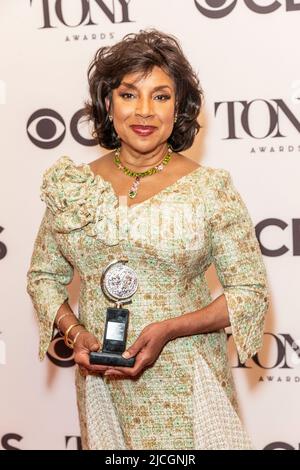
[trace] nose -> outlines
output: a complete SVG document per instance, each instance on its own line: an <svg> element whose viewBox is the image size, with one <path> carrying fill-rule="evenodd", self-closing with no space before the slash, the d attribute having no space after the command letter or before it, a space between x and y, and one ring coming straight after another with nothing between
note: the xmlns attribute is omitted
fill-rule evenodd
<svg viewBox="0 0 300 470"><path fill-rule="evenodd" d="M137 101L136 111L136 115L141 117L146 118L152 116L153 116L152 101L152 100L146 97L140 97Z"/></svg>

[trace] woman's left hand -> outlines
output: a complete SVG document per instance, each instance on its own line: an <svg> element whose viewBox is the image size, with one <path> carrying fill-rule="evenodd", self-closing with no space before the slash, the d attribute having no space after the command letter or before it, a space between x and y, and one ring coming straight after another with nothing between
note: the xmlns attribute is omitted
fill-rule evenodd
<svg viewBox="0 0 300 470"><path fill-rule="evenodd" d="M133 378L137 376L147 367L151 366L156 361L165 345L171 339L168 319L165 321L152 323L144 328L135 342L123 353L123 357L128 358L136 356L136 358L134 367L110 367L104 374L103 376L121 378Z"/></svg>

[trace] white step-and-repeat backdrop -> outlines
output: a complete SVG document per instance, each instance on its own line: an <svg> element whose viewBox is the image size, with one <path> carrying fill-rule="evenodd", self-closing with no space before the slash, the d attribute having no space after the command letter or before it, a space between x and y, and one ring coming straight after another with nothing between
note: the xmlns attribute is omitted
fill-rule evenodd
<svg viewBox="0 0 300 470"><path fill-rule="evenodd" d="M300 1L288 0L214 0L0 0L0 84L1 149L0 184L1 191L0 234L1 305L0 330L0 449L80 449L79 429L73 380L74 368L72 357L59 338L53 342L46 361L40 363L37 356L38 334L31 301L26 292L26 276L34 241L44 208L39 196L42 172L62 155L69 155L78 163L91 161L104 152L93 144L86 125L79 123L84 101L87 97L87 68L97 48L119 41L126 33L152 27L177 36L199 77L205 93L205 104L201 117L203 128L194 145L186 154L202 164L229 170L252 215L268 272L272 301L267 318L263 350L243 366L239 363L229 334L230 358L238 390L243 420L257 449L298 449L300 440L299 422L300 360L299 285L300 227L299 197L300 153L300 76L298 56L300 13ZM71 286L72 304L76 310L79 281L77 276ZM211 269L208 275L213 292L219 291L214 273Z"/></svg>

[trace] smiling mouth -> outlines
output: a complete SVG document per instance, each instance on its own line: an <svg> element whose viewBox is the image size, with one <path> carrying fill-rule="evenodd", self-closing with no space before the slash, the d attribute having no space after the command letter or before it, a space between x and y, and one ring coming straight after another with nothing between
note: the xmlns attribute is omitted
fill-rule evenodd
<svg viewBox="0 0 300 470"><path fill-rule="evenodd" d="M130 125L131 129L136 133L140 135L148 135L154 132L157 128L158 127L152 126L134 125Z"/></svg>

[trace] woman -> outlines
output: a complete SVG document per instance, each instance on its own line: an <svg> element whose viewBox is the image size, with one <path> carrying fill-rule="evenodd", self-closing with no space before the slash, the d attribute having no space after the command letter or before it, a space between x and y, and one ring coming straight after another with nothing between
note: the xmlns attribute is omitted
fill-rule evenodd
<svg viewBox="0 0 300 470"><path fill-rule="evenodd" d="M55 325L74 349L75 361L78 365L76 379L83 449L249 449L251 444L239 420L231 371L227 360L225 327L230 325L241 362L255 354L261 346L265 313L268 305L265 271L252 223L246 208L234 187L227 171L200 166L178 152L190 147L199 128L197 120L202 102L202 93L196 76L175 39L158 31L151 30L129 35L111 47L100 48L88 71L91 101L85 108L94 126L94 135L100 145L112 151L89 164L76 165L69 157L61 157L44 175L41 195L47 206L36 241L28 276L28 291L32 297L40 324L40 357L44 358ZM100 288L101 274L110 262L124 258L137 275L138 288L131 301L126 357L136 357L132 368L89 364L89 353L100 348L103 337L106 308L113 305ZM72 280L73 268L77 269L81 277L80 323L68 304L67 284ZM213 262L225 292L212 302L205 278L205 272Z"/></svg>

